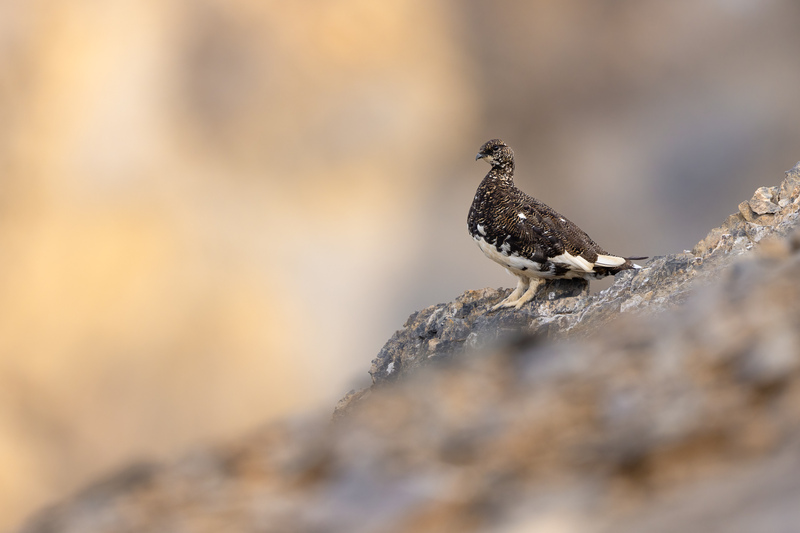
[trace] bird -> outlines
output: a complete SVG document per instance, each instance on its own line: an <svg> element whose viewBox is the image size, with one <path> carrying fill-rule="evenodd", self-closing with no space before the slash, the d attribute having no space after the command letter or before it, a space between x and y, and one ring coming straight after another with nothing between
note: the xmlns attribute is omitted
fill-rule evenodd
<svg viewBox="0 0 800 533"><path fill-rule="evenodd" d="M501 265L518 278L517 286L505 299L492 307L491 311L512 307L519 309L533 298L540 283L547 279L599 279L626 270L642 268L632 260L642 260L648 257L625 257L609 254L575 224L544 203L518 189L514 183L515 160L513 150L501 139L492 139L482 145L475 159L487 161L492 167L478 187L468 214L468 230L473 239L488 258Z"/></svg>

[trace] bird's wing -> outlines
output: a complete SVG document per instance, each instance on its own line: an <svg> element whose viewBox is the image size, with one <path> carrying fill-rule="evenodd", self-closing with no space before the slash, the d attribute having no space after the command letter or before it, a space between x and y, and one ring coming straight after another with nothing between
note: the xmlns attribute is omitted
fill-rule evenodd
<svg viewBox="0 0 800 533"><path fill-rule="evenodd" d="M546 254L550 261L563 266L573 271L591 273L598 267L614 268L624 264L626 260L606 253L582 230L575 224L547 205L531 197L527 197L524 205L525 219L520 218L520 224L525 227L527 231L536 231L542 238Z"/></svg>
<svg viewBox="0 0 800 533"><path fill-rule="evenodd" d="M506 234L505 241L512 251L516 252L538 263L543 264L551 257L564 253L563 244L550 224L546 221L541 212L528 202L517 202L515 208L507 211L501 223Z"/></svg>

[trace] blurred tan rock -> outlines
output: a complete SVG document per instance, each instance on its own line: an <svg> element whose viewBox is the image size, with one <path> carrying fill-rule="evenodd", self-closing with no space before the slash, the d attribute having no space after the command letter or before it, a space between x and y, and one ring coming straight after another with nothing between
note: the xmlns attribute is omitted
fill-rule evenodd
<svg viewBox="0 0 800 533"><path fill-rule="evenodd" d="M381 314L359 305L400 275L410 255L379 234L409 241L419 222L402 216L438 170L425 162L456 147L449 129L468 130L473 117L458 111L475 107L444 8L415 0L390 5L358 0L331 3L242 1L160 2L124 0L110 3L11 0L0 7L0 296L0 531L10 526L30 510L137 456L166 457L196 441L234 435L274 417L334 400L356 372L353 341L342 332L380 323ZM316 335L303 333L314 323Z"/></svg>

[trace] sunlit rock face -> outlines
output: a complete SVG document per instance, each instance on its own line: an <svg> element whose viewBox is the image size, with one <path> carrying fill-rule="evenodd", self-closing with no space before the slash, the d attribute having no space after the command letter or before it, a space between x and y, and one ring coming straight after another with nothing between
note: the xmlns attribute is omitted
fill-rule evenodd
<svg viewBox="0 0 800 533"><path fill-rule="evenodd" d="M0 295L0 470L0 528L11 524L27 510L132 457L168 454L199 440L233 434L279 414L334 400L352 381L358 350L368 353L385 334L353 344L351 330L376 329L386 306L377 301L364 305L379 293L389 302L400 289L395 282L414 255L395 243L409 242L420 224L410 205L434 185L439 163L428 165L432 157L447 157L460 142L450 131L468 131L475 116L458 111L476 107L445 9L415 1L390 6L367 2L133 2L7 2L0 10L0 174Z"/></svg>

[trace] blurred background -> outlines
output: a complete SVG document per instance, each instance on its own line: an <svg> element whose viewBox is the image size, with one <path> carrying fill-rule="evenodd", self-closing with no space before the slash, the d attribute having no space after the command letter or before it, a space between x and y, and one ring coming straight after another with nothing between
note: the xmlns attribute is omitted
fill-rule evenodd
<svg viewBox="0 0 800 533"><path fill-rule="evenodd" d="M513 286L515 281L481 254L466 233L466 210L488 166L473 159L482 142L500 136L515 149L519 186L573 219L612 253L653 256L690 248L762 185L776 185L800 157L800 31L800 4L791 0L561 1L403 1L126 0L6 0L0 3L0 476L0 529L8 529L30 511L133 459L172 457L202 443L230 439L273 418L306 411L328 412L348 389L365 385L370 361L411 312L484 286Z"/></svg>

